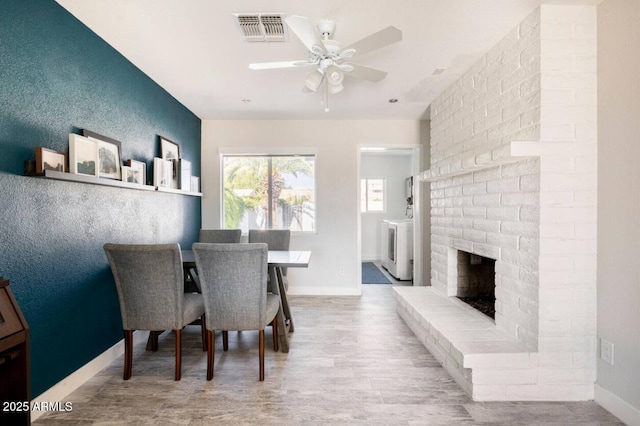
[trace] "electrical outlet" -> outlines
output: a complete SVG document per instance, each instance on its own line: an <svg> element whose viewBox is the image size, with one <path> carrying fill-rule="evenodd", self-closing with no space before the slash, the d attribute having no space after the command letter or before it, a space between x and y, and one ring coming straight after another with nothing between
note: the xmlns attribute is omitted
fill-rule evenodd
<svg viewBox="0 0 640 426"><path fill-rule="evenodd" d="M600 339L600 358L604 361L614 366L614 344L604 339Z"/></svg>
<svg viewBox="0 0 640 426"><path fill-rule="evenodd" d="M344 267L339 267L338 271L338 275L341 277L343 277L345 274Z"/></svg>

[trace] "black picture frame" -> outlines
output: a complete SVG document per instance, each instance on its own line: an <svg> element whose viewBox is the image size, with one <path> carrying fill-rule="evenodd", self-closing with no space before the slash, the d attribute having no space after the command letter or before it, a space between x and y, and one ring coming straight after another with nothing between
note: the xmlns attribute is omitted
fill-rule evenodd
<svg viewBox="0 0 640 426"><path fill-rule="evenodd" d="M161 158L167 160L178 160L180 157L180 146L179 144L164 137L160 135Z"/></svg>
<svg viewBox="0 0 640 426"><path fill-rule="evenodd" d="M121 142L103 135L91 131L83 128L82 132L84 137L97 140L98 141L99 159L99 177L112 179L121 180L122 155L121 150Z"/></svg>
<svg viewBox="0 0 640 426"><path fill-rule="evenodd" d="M178 189L179 187L179 168L178 170L180 155L180 145L177 143L166 138L167 137L159 136L160 139L161 157L164 160L169 160L172 164L172 171L171 188Z"/></svg>

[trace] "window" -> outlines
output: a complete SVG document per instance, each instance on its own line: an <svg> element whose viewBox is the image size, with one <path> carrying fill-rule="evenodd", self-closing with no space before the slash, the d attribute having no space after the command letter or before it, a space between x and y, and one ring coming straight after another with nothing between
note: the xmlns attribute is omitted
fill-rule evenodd
<svg viewBox="0 0 640 426"><path fill-rule="evenodd" d="M385 179L361 179L361 212L384 212L385 200L384 201L385 189Z"/></svg>
<svg viewBox="0 0 640 426"><path fill-rule="evenodd" d="M238 228L246 232L250 229L288 229L292 231L315 232L316 228L315 215L315 155L263 155L259 156L243 155L224 155L222 159L223 193L223 228L231 229Z"/></svg>

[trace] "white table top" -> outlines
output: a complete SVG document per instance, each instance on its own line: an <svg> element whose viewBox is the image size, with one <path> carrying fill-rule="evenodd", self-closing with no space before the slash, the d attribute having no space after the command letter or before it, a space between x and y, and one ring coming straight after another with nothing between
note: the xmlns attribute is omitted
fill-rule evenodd
<svg viewBox="0 0 640 426"><path fill-rule="evenodd" d="M270 266L283 267L301 267L305 268L309 265L311 253L310 251L270 251L268 253L268 263Z"/></svg>
<svg viewBox="0 0 640 426"><path fill-rule="evenodd" d="M311 251L270 251L268 253L268 262L269 266L280 267L297 267L304 268L308 267L310 261ZM182 250L182 255L183 263L195 263L195 259L192 250Z"/></svg>

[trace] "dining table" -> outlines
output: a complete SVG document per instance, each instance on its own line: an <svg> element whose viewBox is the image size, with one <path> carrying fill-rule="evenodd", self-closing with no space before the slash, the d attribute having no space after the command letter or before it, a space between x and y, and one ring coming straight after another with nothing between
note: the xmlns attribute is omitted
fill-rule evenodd
<svg viewBox="0 0 640 426"><path fill-rule="evenodd" d="M294 324L293 319L287 298L283 270L285 268L308 268L311 256L311 251L282 251L268 250L268 270L270 281L269 291L280 296L280 308L277 315L277 326L281 350L285 353L289 352L289 339L288 334L294 331ZM192 250L182 250L183 269L190 272L190 268L196 268L195 257Z"/></svg>

